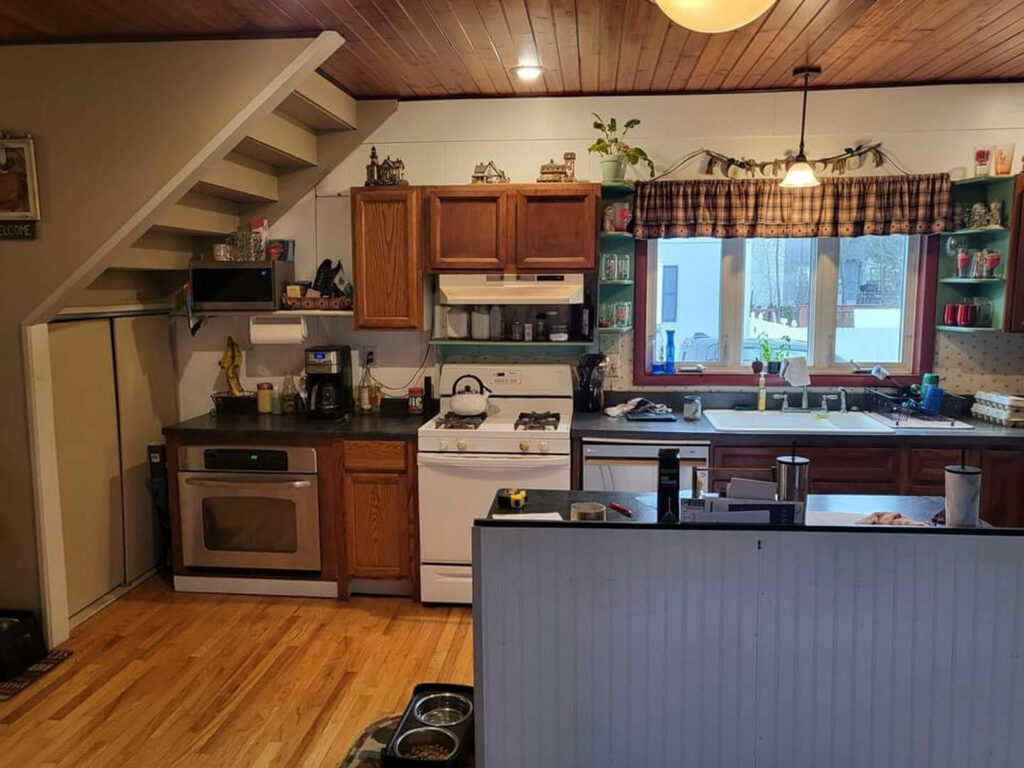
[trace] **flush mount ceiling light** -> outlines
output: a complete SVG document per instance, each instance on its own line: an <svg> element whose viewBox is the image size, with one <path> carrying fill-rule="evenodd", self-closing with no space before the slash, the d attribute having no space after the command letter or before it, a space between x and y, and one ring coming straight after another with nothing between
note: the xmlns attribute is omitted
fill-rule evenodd
<svg viewBox="0 0 1024 768"><path fill-rule="evenodd" d="M720 33L736 29L750 23L769 9L777 0L654 0L655 4L675 23L685 28L704 33Z"/></svg>
<svg viewBox="0 0 1024 768"><path fill-rule="evenodd" d="M544 70L543 66L528 64L521 64L511 68L511 71L520 79L526 81L532 81L536 80L543 74Z"/></svg>
<svg viewBox="0 0 1024 768"><path fill-rule="evenodd" d="M816 176L812 165L808 163L805 151L805 135L808 89L810 79L821 74L821 67L800 67L793 70L793 75L803 79L803 90L801 128L798 153L794 158L779 186L785 188L806 188L820 186L820 182Z"/></svg>

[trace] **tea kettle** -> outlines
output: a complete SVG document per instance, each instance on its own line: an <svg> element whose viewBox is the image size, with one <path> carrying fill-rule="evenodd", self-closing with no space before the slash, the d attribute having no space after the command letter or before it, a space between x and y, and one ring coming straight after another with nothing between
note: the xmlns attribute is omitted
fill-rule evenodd
<svg viewBox="0 0 1024 768"><path fill-rule="evenodd" d="M452 412L460 416L476 416L486 412L489 398L490 389L484 385L480 378L472 374L465 374L456 379L453 383L452 388L450 406ZM467 379L474 381L477 385L478 392L473 392L471 384L467 383L460 392L458 386L462 381Z"/></svg>

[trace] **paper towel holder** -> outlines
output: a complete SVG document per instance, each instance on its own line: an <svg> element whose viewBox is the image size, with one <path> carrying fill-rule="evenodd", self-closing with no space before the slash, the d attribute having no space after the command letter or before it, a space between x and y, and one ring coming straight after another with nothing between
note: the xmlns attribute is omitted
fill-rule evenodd
<svg viewBox="0 0 1024 768"><path fill-rule="evenodd" d="M309 335L305 317L285 317L277 315L252 315L249 320L249 336L251 345L266 344L303 344Z"/></svg>

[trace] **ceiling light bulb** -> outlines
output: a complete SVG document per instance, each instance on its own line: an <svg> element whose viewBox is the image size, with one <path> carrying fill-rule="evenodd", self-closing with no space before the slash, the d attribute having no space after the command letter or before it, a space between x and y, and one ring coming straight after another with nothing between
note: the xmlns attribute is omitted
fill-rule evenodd
<svg viewBox="0 0 1024 768"><path fill-rule="evenodd" d="M750 23L768 10L777 0L654 0L660 9L675 23L685 28L704 33L718 33L733 30Z"/></svg>
<svg viewBox="0 0 1024 768"><path fill-rule="evenodd" d="M520 65L512 68L512 70L521 80L528 81L532 81L537 79L543 74L543 67L536 65Z"/></svg>
<svg viewBox="0 0 1024 768"><path fill-rule="evenodd" d="M804 160L799 160L789 167L784 178L778 186L785 188L805 188L818 187L821 183L817 177L812 166Z"/></svg>

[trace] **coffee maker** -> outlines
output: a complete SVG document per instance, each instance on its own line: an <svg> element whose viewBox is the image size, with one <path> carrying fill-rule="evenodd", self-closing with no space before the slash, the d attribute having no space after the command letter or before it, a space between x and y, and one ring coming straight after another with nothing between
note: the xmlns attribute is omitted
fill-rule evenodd
<svg viewBox="0 0 1024 768"><path fill-rule="evenodd" d="M349 346L319 346L307 348L305 352L305 368L308 409L306 414L312 418L339 419L353 413L354 407L352 384L352 369L351 352Z"/></svg>

